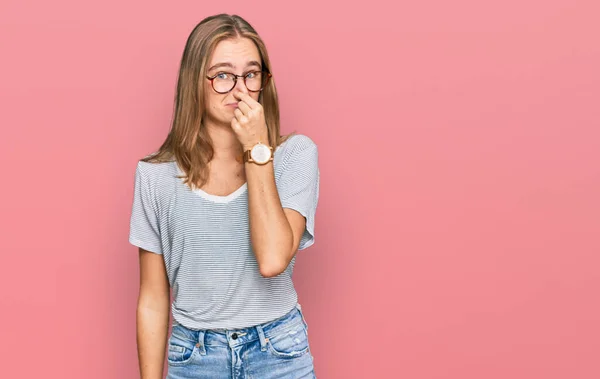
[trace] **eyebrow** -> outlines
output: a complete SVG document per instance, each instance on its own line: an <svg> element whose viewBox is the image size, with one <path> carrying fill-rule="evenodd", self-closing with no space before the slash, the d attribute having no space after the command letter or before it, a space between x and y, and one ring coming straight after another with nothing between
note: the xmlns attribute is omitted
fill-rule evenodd
<svg viewBox="0 0 600 379"><path fill-rule="evenodd" d="M221 67L224 67L235 68L233 64L229 62L220 62L222 63L218 63L209 68L208 71ZM252 66L256 66L261 67L261 65L259 62L255 61L251 61L247 63L246 67Z"/></svg>

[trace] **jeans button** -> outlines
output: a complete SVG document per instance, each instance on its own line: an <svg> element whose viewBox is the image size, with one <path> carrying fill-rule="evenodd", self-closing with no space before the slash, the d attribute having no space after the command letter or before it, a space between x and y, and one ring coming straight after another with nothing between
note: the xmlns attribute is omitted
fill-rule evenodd
<svg viewBox="0 0 600 379"><path fill-rule="evenodd" d="M233 333L231 337L232 337L233 340L236 340L238 337L237 333Z"/></svg>

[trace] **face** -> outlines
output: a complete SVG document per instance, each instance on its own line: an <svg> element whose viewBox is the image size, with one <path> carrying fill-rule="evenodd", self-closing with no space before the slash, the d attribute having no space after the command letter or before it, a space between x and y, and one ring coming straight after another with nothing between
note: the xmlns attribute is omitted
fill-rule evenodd
<svg viewBox="0 0 600 379"><path fill-rule="evenodd" d="M262 70L260 54L256 46L250 39L244 38L219 41L209 61L207 76L212 77L219 73L230 73L240 75L244 75L252 71L258 71ZM258 101L260 92L252 92L247 89L242 77L238 78L235 86L230 92L222 94L215 91L212 86L210 80L204 77L201 83L204 85L204 94L206 102L206 111L205 115L208 120L216 123L229 125L234 116L234 111L237 107L238 100L233 96L234 91L239 90L250 95L253 98Z"/></svg>

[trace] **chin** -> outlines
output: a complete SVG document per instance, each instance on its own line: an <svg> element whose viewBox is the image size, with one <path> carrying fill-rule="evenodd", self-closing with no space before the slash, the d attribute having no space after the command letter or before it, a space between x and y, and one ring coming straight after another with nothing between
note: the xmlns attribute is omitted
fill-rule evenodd
<svg viewBox="0 0 600 379"><path fill-rule="evenodd" d="M229 125L230 127L232 120L236 117L234 116L225 116L223 120L224 123Z"/></svg>

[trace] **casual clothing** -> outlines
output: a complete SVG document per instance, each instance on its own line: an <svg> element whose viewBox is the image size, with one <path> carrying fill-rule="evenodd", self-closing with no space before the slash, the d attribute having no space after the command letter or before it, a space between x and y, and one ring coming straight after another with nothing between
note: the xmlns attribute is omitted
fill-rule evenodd
<svg viewBox="0 0 600 379"><path fill-rule="evenodd" d="M276 320L249 328L236 329L219 332L210 330L190 330L181 325L175 326L169 338L168 351L168 379L242 379L249 378L272 379L315 379L313 360L308 341L308 325L305 321L299 303L290 312Z"/></svg>
<svg viewBox="0 0 600 379"><path fill-rule="evenodd" d="M284 272L276 277L266 278L261 275L251 245L249 220L247 182L228 196L211 195L199 189L192 190L175 176L184 174L175 161L163 163L148 163L139 161L135 173L135 182L129 241L134 245L163 256L174 300L171 306L174 326L179 326L192 330L234 329L247 328L266 323L284 316L298 304L298 298L292 280L295 257ZM307 218L306 227L300 242L299 250L306 249L314 243L315 227L315 215L319 193L318 146L308 137L297 133L275 149L273 165L277 189L283 207L296 210Z"/></svg>

